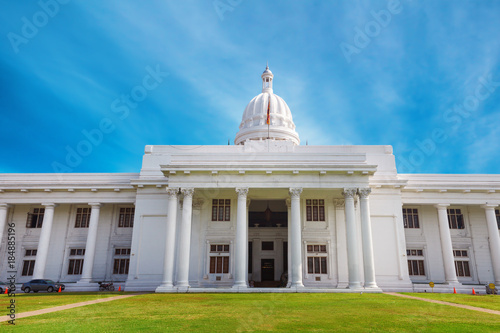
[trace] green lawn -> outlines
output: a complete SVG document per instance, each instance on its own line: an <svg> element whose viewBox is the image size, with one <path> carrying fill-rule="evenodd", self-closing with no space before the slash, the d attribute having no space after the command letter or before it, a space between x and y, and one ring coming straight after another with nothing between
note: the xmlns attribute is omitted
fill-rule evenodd
<svg viewBox="0 0 500 333"><path fill-rule="evenodd" d="M484 295L486 294L478 295L454 294L430 293L403 293L412 296L418 297L436 300L479 307L484 308L500 311L500 295Z"/></svg>
<svg viewBox="0 0 500 333"><path fill-rule="evenodd" d="M443 332L500 332L500 316L382 294L175 294L145 294L124 299L67 310L18 320L15 330L25 332L62 332L69 331L112 332L142 331L153 332L183 332L187 331L208 332L262 331L272 331L292 332L296 331L387 332L411 332L420 331Z"/></svg>
<svg viewBox="0 0 500 333"><path fill-rule="evenodd" d="M124 293L98 292L77 292L47 293L43 292L37 293L30 293L26 294L21 292L22 293L16 293L15 299L16 303L16 313L24 312L42 309L68 304L110 297L119 295ZM3 305L10 301L10 297L4 294L0 296L0 300L1 308L4 309ZM7 314L1 311L0 310L0 315Z"/></svg>

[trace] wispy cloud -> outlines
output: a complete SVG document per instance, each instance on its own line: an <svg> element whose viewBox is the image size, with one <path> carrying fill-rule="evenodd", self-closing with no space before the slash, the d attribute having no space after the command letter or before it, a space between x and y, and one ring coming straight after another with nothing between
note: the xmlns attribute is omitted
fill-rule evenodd
<svg viewBox="0 0 500 333"><path fill-rule="evenodd" d="M82 138L81 130L94 128L107 116L115 122L116 128L75 171L139 171L144 144L225 144L235 138L245 106L261 90L260 76L268 60L275 75L275 93L283 97L290 107L303 144L392 144L396 155L407 156L438 127L450 136L415 172L498 172L493 161L499 160L498 133L492 124L498 124L500 94L495 94L482 104L474 116L464 121L459 131L451 131L442 115L456 103L461 103L476 87L478 78L491 73L500 81L500 49L498 13L500 5L490 2L401 1L402 10L348 64L338 45L342 42L352 42L356 29L363 30L374 18L373 13L388 9L386 1L303 2L299 1L244 1L221 21L211 1L155 1L142 4L133 1L107 2L93 0L82 2L70 2L16 55L5 37L0 46L1 91L0 108L3 130L0 134L1 153L12 157L0 161L0 171L51 172L51 161L65 159L66 145L75 146ZM146 66L158 65L169 77L122 121L111 111L111 103L141 82ZM3 23L0 32L5 36L10 31L21 32L23 16L29 17L39 7L35 4L13 2L0 15ZM29 151L31 161L5 142L20 142Z"/></svg>

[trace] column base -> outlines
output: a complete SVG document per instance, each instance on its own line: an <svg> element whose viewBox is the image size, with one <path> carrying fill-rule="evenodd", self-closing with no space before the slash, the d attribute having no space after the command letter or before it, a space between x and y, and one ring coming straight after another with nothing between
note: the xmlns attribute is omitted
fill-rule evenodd
<svg viewBox="0 0 500 333"><path fill-rule="evenodd" d="M375 282L370 283L366 284L365 284L364 288L367 289L380 289Z"/></svg>
<svg viewBox="0 0 500 333"><path fill-rule="evenodd" d="M232 290L243 291L247 291L249 287L248 286L247 284L236 284L231 287Z"/></svg>
<svg viewBox="0 0 500 333"><path fill-rule="evenodd" d="M364 289L361 285L361 283L359 282L352 282L354 283L349 283L349 284L348 288L354 290L359 290Z"/></svg>
<svg viewBox="0 0 500 333"><path fill-rule="evenodd" d="M304 286L302 282L293 283L292 281L292 285L291 283L290 288L304 288Z"/></svg>
<svg viewBox="0 0 500 333"><path fill-rule="evenodd" d="M462 283L461 283L457 281L446 281L445 284L450 286L453 287L458 287L462 286Z"/></svg>
<svg viewBox="0 0 500 333"><path fill-rule="evenodd" d="M187 293L190 288L190 286L188 285L186 286L178 286L174 287L178 290L176 291L182 293Z"/></svg>
<svg viewBox="0 0 500 333"><path fill-rule="evenodd" d="M162 284L156 288L155 291L156 293L169 292L175 291L175 289L173 285L171 284Z"/></svg>

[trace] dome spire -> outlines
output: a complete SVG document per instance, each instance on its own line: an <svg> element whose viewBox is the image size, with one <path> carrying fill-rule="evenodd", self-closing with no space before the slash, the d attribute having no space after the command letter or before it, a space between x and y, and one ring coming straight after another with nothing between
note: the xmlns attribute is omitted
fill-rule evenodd
<svg viewBox="0 0 500 333"><path fill-rule="evenodd" d="M262 93L268 93L272 94L273 92L273 73L269 70L268 61L266 64L266 68L261 77L262 77Z"/></svg>

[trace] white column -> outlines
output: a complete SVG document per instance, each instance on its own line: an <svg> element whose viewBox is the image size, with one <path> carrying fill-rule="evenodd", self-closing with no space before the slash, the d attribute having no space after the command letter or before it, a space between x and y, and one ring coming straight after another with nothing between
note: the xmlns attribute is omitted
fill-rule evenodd
<svg viewBox="0 0 500 333"><path fill-rule="evenodd" d="M363 188L358 190L360 198L361 227L363 247L364 275L364 281L365 279L364 288L378 288L375 278L375 268L373 250L372 231L371 227L370 212L369 201L368 197L371 192L371 188Z"/></svg>
<svg viewBox="0 0 500 333"><path fill-rule="evenodd" d="M164 267L163 276L163 280L160 286L155 291L159 292L171 290L173 286L174 265L175 253L175 244L176 228L177 212L178 188L166 188L168 196L168 212L165 239Z"/></svg>
<svg viewBox="0 0 500 333"><path fill-rule="evenodd" d="M445 272L445 279L448 284L459 284L456 273L454 259L453 250L448 219L447 210L448 204L439 204L434 206L438 209L438 221L440 233L441 246L442 250L443 260Z"/></svg>
<svg viewBox="0 0 500 333"><path fill-rule="evenodd" d="M178 263L177 287L189 287L189 265L191 242L192 211L192 200L194 192L194 188L182 188L181 192L184 196L182 213L182 217L180 235L178 247L179 248Z"/></svg>
<svg viewBox="0 0 500 333"><path fill-rule="evenodd" d="M290 188L291 204L291 224L290 228L291 238L291 242L290 246L291 250L291 264L292 266L291 287L303 287L302 276L302 256L301 227L300 204L300 195L302 192L302 188Z"/></svg>
<svg viewBox="0 0 500 333"><path fill-rule="evenodd" d="M345 212L345 199L334 199L335 208L336 216L335 214L336 236L336 248L337 256L336 260L337 264L337 273L338 279L337 288L347 288L349 279L348 270L347 240L346 235ZM332 272L332 269L329 270Z"/></svg>
<svg viewBox="0 0 500 333"><path fill-rule="evenodd" d="M355 221L355 213L354 200L357 190L356 188L344 188L343 194L345 198L345 213L346 225L347 247L348 261L349 283L349 289L357 289L361 288L360 275L360 266L358 248L358 242Z"/></svg>
<svg viewBox="0 0 500 333"><path fill-rule="evenodd" d="M287 239L288 269L288 277L287 286L285 287L289 288L291 285L292 269L291 271L292 264L291 266L292 261L291 240L291 199L287 197L286 201L287 209L287 237L288 235Z"/></svg>
<svg viewBox="0 0 500 333"><path fill-rule="evenodd" d="M247 220L247 200L248 188L235 188L238 195L237 212L235 250L235 278L233 288L244 288L248 287L247 260L248 254L247 227L248 229Z"/></svg>
<svg viewBox="0 0 500 333"><path fill-rule="evenodd" d="M44 216L41 231L38 245L36 258L34 270L33 275L33 279L43 279L44 277L46 263L48 255L52 225L53 224L54 210L56 206L54 203L46 203L42 204L45 208Z"/></svg>
<svg viewBox="0 0 500 333"><path fill-rule="evenodd" d="M82 278L77 282L82 283L89 283L92 278L93 267L95 255L95 250L96 246L98 225L101 205L100 203L89 203L89 206L91 206L91 212L89 224L88 233L85 250L84 262L82 272Z"/></svg>
<svg viewBox="0 0 500 333"><path fill-rule="evenodd" d="M496 219L495 208L499 206L496 205L487 204L482 206L485 210L486 218L488 229L490 250L492 262L493 271L496 285L500 285L500 239L499 230Z"/></svg>
<svg viewBox="0 0 500 333"><path fill-rule="evenodd" d="M3 236L5 229L7 219L8 207L10 207L6 204L0 203L0 248L1 248Z"/></svg>

